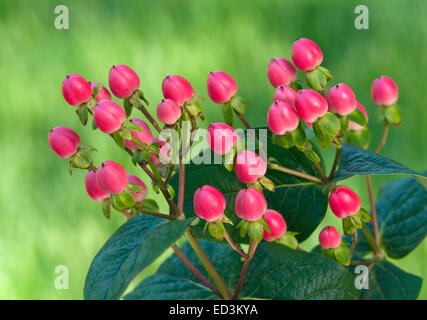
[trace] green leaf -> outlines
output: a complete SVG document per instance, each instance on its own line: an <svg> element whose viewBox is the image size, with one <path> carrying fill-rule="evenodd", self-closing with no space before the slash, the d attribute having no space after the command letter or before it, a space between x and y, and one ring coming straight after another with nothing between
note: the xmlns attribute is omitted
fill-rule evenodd
<svg viewBox="0 0 427 320"><path fill-rule="evenodd" d="M234 114L232 106L228 102L222 105L222 113L224 118L224 122L228 124L228 125L232 125L234 120Z"/></svg>
<svg viewBox="0 0 427 320"><path fill-rule="evenodd" d="M399 108L395 105L391 105L393 106L384 107L384 114L385 118L390 124L395 125L400 125L401 121L401 116Z"/></svg>
<svg viewBox="0 0 427 320"><path fill-rule="evenodd" d="M271 243L261 242L248 269L244 285L241 292L240 297L268 299L355 299L359 292L355 289L353 275L343 267L331 260L318 255L296 251L282 245ZM142 281L133 292L126 296L125 299L161 299L180 298L193 299L210 298L204 287L192 273L187 270L176 256L172 256L159 267L157 274ZM223 278L226 285L233 291L237 284L242 266L241 256L227 245L202 241L200 242L215 267ZM193 264L204 273L204 269L189 245L185 244L181 249ZM195 289L194 295L188 293L190 289ZM168 286L162 285L166 282Z"/></svg>
<svg viewBox="0 0 427 320"><path fill-rule="evenodd" d="M266 175L275 185L275 192L264 191L269 208L280 212L286 221L288 230L298 232L297 239L301 242L308 238L322 220L326 212L328 200L322 191L322 186L298 177L274 170L268 170ZM225 213L236 226L239 221L234 211L234 203L237 193L247 186L237 179L234 172L228 172L222 165L208 164L191 164L186 165L186 186L184 194L184 211L187 216L195 216L193 205L193 195L197 189L207 184L211 185L219 190L225 197L227 204ZM285 149L273 144L269 135L267 141L268 156L278 160L280 164L286 167L318 177L318 173L313 164L305 155L296 148ZM239 243L248 243L248 237L242 239L236 229L226 226L233 240ZM203 234L203 226L196 226L194 229L197 236L207 240L215 240L207 234ZM178 188L178 175L174 175L169 183L176 189Z"/></svg>
<svg viewBox="0 0 427 320"><path fill-rule="evenodd" d="M375 263L369 270L369 289L367 290L361 289L361 298L367 300L414 300L418 298L422 283L422 279L419 277L406 272L402 270L386 260L382 260Z"/></svg>
<svg viewBox="0 0 427 320"><path fill-rule="evenodd" d="M140 204L146 209L154 211L158 211L159 209L159 207L156 201L152 199L144 199Z"/></svg>
<svg viewBox="0 0 427 320"><path fill-rule="evenodd" d="M348 115L348 119L352 121L361 126L366 127L367 123L367 120L365 116L362 111L357 108L355 108L355 110L351 113Z"/></svg>
<svg viewBox="0 0 427 320"><path fill-rule="evenodd" d="M341 156L338 170L332 182L335 182L349 178L355 175L387 175L392 174L401 175L403 174L412 175L417 178L417 180L427 188L427 178L426 173L422 174L412 170L390 159L350 144L343 144Z"/></svg>
<svg viewBox="0 0 427 320"><path fill-rule="evenodd" d="M143 215L135 217L124 224L116 231L100 250L92 262L85 282L84 295L85 299L116 299L120 298L130 282L136 275L149 265L182 236L186 229L192 220L165 222L165 220L157 217Z"/></svg>
<svg viewBox="0 0 427 320"><path fill-rule="evenodd" d="M411 177L394 180L384 185L378 201L376 205L379 222L379 230L381 242L385 249L388 256L396 259L404 257L417 247L425 238L427 234L427 191Z"/></svg>

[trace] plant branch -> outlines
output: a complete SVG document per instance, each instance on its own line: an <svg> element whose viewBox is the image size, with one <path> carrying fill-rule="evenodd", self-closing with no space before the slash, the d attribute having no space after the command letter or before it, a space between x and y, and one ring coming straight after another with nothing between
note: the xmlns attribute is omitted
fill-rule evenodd
<svg viewBox="0 0 427 320"><path fill-rule="evenodd" d="M212 263L207 256L197 239L192 232L189 227L185 233L185 234L190 244L203 265L205 269L216 285L218 289L221 293L225 300L231 299L231 294L228 289L223 280L216 270Z"/></svg>
<svg viewBox="0 0 427 320"><path fill-rule="evenodd" d="M327 184L329 182L324 171L320 165L318 163L314 162L313 163L314 167L315 167L319 174L324 184Z"/></svg>
<svg viewBox="0 0 427 320"><path fill-rule="evenodd" d="M174 243L172 246L173 251L182 262L199 280L207 287L215 293L218 297L223 298L222 294L219 291L194 265Z"/></svg>
<svg viewBox="0 0 427 320"><path fill-rule="evenodd" d="M168 214L161 213L156 211L150 210L143 207L141 205L135 204L136 209L140 212L146 214L162 218L170 220L176 220L176 217L172 215Z"/></svg>
<svg viewBox="0 0 427 320"><path fill-rule="evenodd" d="M244 252L243 251L239 246L235 244L235 243L230 236L228 232L224 227L225 232L224 236L227 242L228 242L232 249L239 253L244 259L248 259L249 257L249 255Z"/></svg>
<svg viewBox="0 0 427 320"><path fill-rule="evenodd" d="M160 127L156 121L147 110L141 102L137 99L135 99L137 103L137 109L139 109L159 133L162 131Z"/></svg>
<svg viewBox="0 0 427 320"><path fill-rule="evenodd" d="M336 169L338 165L341 152L341 148L337 148L334 161L331 169L330 176L329 174L328 180L332 180L335 175Z"/></svg>
<svg viewBox="0 0 427 320"><path fill-rule="evenodd" d="M251 125L249 123L245 118L243 114L236 111L235 110L235 114L239 117L240 120L246 128L247 129L252 129Z"/></svg>
<svg viewBox="0 0 427 320"><path fill-rule="evenodd" d="M376 208L374 196L373 191L371 176L367 174L366 179L367 186L369 198L371 210L371 215L372 225L374 233L374 237L377 244L378 245L380 245L379 233L378 228L378 222Z"/></svg>
<svg viewBox="0 0 427 320"><path fill-rule="evenodd" d="M384 124L382 138L378 146L375 151L377 153L379 153L385 144L386 143L389 129L389 124L386 119L385 121L384 119Z"/></svg>
<svg viewBox="0 0 427 320"><path fill-rule="evenodd" d="M293 175L299 177L318 183L322 184L323 183L321 179L318 178L305 173L304 173L278 165L278 164L269 163L268 166L268 168L282 172Z"/></svg>
<svg viewBox="0 0 427 320"><path fill-rule="evenodd" d="M384 254L382 250L378 244L377 243L374 237L368 228L364 222L361 230L369 244L374 253L376 257L381 258L385 255Z"/></svg>
<svg viewBox="0 0 427 320"><path fill-rule="evenodd" d="M255 242L251 237L250 241L248 253L249 256L248 259L245 259L244 265L243 265L238 283L236 287L235 292L233 295L233 299L238 299L238 296L242 287L250 262L254 255L257 247L259 243Z"/></svg>
<svg viewBox="0 0 427 320"><path fill-rule="evenodd" d="M352 241L352 244L350 250L351 251L351 255L353 255L355 249L358 242L358 232L357 229L354 233Z"/></svg>
<svg viewBox="0 0 427 320"><path fill-rule="evenodd" d="M183 163L182 152L181 150L179 157L179 184L178 203L178 210L180 215L183 214L184 193L185 191L185 164Z"/></svg>

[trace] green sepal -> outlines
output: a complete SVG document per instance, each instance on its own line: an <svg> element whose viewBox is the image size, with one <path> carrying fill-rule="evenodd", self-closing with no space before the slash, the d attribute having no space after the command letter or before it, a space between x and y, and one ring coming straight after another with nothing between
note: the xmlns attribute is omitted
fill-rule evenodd
<svg viewBox="0 0 427 320"><path fill-rule="evenodd" d="M370 222L371 220L371 216L368 211L363 208L361 208L357 214L358 218L359 216L360 218L363 222Z"/></svg>
<svg viewBox="0 0 427 320"><path fill-rule="evenodd" d="M167 190L172 200L175 196L175 189L170 185L168 185L167 188Z"/></svg>
<svg viewBox="0 0 427 320"><path fill-rule="evenodd" d="M338 116L338 117L340 121L341 130L342 132L346 132L349 126L349 118L346 116Z"/></svg>
<svg viewBox="0 0 427 320"><path fill-rule="evenodd" d="M350 143L358 146L364 149L366 149L369 147L372 136L372 134L368 128L362 128L361 130L356 131L352 131L352 130L348 131L347 138L348 143Z"/></svg>
<svg viewBox="0 0 427 320"><path fill-rule="evenodd" d="M299 125L291 134L292 134L293 142L294 142L296 147L301 150L306 144L307 144L308 140L306 136L305 131L303 127L301 121Z"/></svg>
<svg viewBox="0 0 427 320"><path fill-rule="evenodd" d="M222 112L224 119L225 123L229 125L232 125L234 121L234 114L233 109L229 102L225 102L227 103L222 104Z"/></svg>
<svg viewBox="0 0 427 320"><path fill-rule="evenodd" d="M211 236L217 239L223 239L225 235L225 228L222 222L220 221L214 221L208 223L208 229Z"/></svg>
<svg viewBox="0 0 427 320"><path fill-rule="evenodd" d="M396 126L400 125L401 121L401 114L399 109L397 105L395 104L390 106L384 107L384 114L385 118L387 121L389 123Z"/></svg>
<svg viewBox="0 0 427 320"><path fill-rule="evenodd" d="M124 108L126 116L126 118L130 117L131 113L132 113L133 105L131 101L130 102L130 98L125 98L123 101Z"/></svg>
<svg viewBox="0 0 427 320"><path fill-rule="evenodd" d="M327 80L328 81L333 78L333 74L329 70L322 66L318 66L317 69L325 75Z"/></svg>
<svg viewBox="0 0 427 320"><path fill-rule="evenodd" d="M310 149L304 151L304 155L310 160L315 163L320 163L321 161L320 157L314 151Z"/></svg>
<svg viewBox="0 0 427 320"><path fill-rule="evenodd" d="M345 266L347 266L350 264L351 258L351 252L350 248L347 247L347 244L343 243L341 243L340 246L335 249L334 250L335 260L339 263Z"/></svg>
<svg viewBox="0 0 427 320"><path fill-rule="evenodd" d="M357 108L355 108L354 111L347 116L349 120L350 120L363 127L366 127L367 125L367 120L365 116L362 111Z"/></svg>
<svg viewBox="0 0 427 320"><path fill-rule="evenodd" d="M87 169L90 165L92 162L92 158L90 154L90 151L82 151L78 150L74 155L70 157L70 165L72 168Z"/></svg>
<svg viewBox="0 0 427 320"><path fill-rule="evenodd" d="M191 116L200 118L202 120L206 119L205 118L202 113L202 109L198 101L194 100L189 100L184 103L184 106L187 111Z"/></svg>
<svg viewBox="0 0 427 320"><path fill-rule="evenodd" d="M237 95L235 95L235 96L231 98L229 102L234 111L238 113L243 114L245 113L247 107L252 107L252 104L251 104L243 99L243 98Z"/></svg>
<svg viewBox="0 0 427 320"><path fill-rule="evenodd" d="M234 145L232 149L227 153L223 155L223 164L226 170L230 172L232 171L234 167L234 163L235 157L237 153L237 145Z"/></svg>
<svg viewBox="0 0 427 320"><path fill-rule="evenodd" d="M330 249L326 249L322 248L321 250L321 254L324 256L329 258L335 260L335 249L331 248Z"/></svg>
<svg viewBox="0 0 427 320"><path fill-rule="evenodd" d="M134 131L143 131L143 129L138 125L134 123L130 120L126 120L122 125L122 128L124 128Z"/></svg>
<svg viewBox="0 0 427 320"><path fill-rule="evenodd" d="M95 130L98 128L94 120L92 120L92 129Z"/></svg>
<svg viewBox="0 0 427 320"><path fill-rule="evenodd" d="M248 222L247 233L249 237L253 239L253 241L258 242L260 242L261 241L263 237L264 227L262 223L258 220L259 221L250 221Z"/></svg>
<svg viewBox="0 0 427 320"><path fill-rule="evenodd" d="M247 232L248 227L249 223L249 222L245 220L241 220L237 226L236 227L238 230L239 228L239 233L242 238L244 238Z"/></svg>
<svg viewBox="0 0 427 320"><path fill-rule="evenodd" d="M76 114L77 114L81 122L84 126L86 126L88 119L88 108L86 104L82 104L78 106L76 110Z"/></svg>
<svg viewBox="0 0 427 320"><path fill-rule="evenodd" d="M257 221L262 224L263 228L270 234L271 233L271 229L270 228L266 222L264 218L263 216L262 218Z"/></svg>
<svg viewBox="0 0 427 320"><path fill-rule="evenodd" d="M308 70L305 74L305 78L307 83L313 90L318 91L324 91L326 87L327 81L327 76L317 68L316 69L309 71Z"/></svg>
<svg viewBox="0 0 427 320"><path fill-rule="evenodd" d="M143 208L154 211L158 211L159 209L159 207L156 201L152 199L144 199L139 203L141 204Z"/></svg>
<svg viewBox="0 0 427 320"><path fill-rule="evenodd" d="M135 202L133 196L128 192L125 191L119 194L113 194L112 197L112 205L116 210L121 212L126 209L128 209L134 206Z"/></svg>
<svg viewBox="0 0 427 320"><path fill-rule="evenodd" d="M148 106L149 106L149 102L145 97L142 91L143 90L137 90L136 95L137 93L137 97L141 100Z"/></svg>
<svg viewBox="0 0 427 320"><path fill-rule="evenodd" d="M144 155L142 150L138 149L136 150L135 150L132 157L132 161L134 165L138 165L140 163L144 160Z"/></svg>
<svg viewBox="0 0 427 320"><path fill-rule="evenodd" d="M138 185L132 182L129 182L127 187L126 190L127 192L132 193L137 193L142 192L142 188Z"/></svg>
<svg viewBox="0 0 427 320"><path fill-rule="evenodd" d="M232 225L234 225L231 219L229 218L224 214L223 214L221 218L220 217L220 221L223 223L226 223Z"/></svg>
<svg viewBox="0 0 427 320"><path fill-rule="evenodd" d="M316 121L314 122L318 124L320 128L324 133L325 134L330 136L334 136L338 134L341 128L341 124L340 121L336 115L328 111L325 115Z"/></svg>
<svg viewBox="0 0 427 320"><path fill-rule="evenodd" d="M102 84L99 84L95 86L92 90L92 94L91 94L94 99L98 94L102 88ZM88 83L91 84L91 82Z"/></svg>
<svg viewBox="0 0 427 320"><path fill-rule="evenodd" d="M293 146L294 144L294 142L292 134L289 132L288 132L283 135L279 135L273 134L272 137L272 143L280 146L283 148L287 149Z"/></svg>
<svg viewBox="0 0 427 320"><path fill-rule="evenodd" d="M291 83L290 83L289 87L290 87L296 91L303 89L303 87L300 81L301 80L297 80L295 81Z"/></svg>
<svg viewBox="0 0 427 320"><path fill-rule="evenodd" d="M259 179L260 184L266 188L266 189L270 191L274 191L275 187L275 183L266 177L264 176Z"/></svg>
<svg viewBox="0 0 427 320"><path fill-rule="evenodd" d="M125 144L122 136L120 131L117 131L113 133L112 132L111 136L119 147L123 149L125 149L126 145Z"/></svg>
<svg viewBox="0 0 427 320"><path fill-rule="evenodd" d="M344 219L342 219L342 225L343 231L346 235L350 235L354 233L356 230L356 228L354 224L353 225L352 217L347 217Z"/></svg>
<svg viewBox="0 0 427 320"><path fill-rule="evenodd" d="M105 217L105 218L110 219L111 215L111 207L110 200L109 198L102 200L102 210Z"/></svg>
<svg viewBox="0 0 427 320"><path fill-rule="evenodd" d="M291 248L295 250L298 247L299 243L295 236L297 233L288 231L280 238L275 240L274 242Z"/></svg>
<svg viewBox="0 0 427 320"><path fill-rule="evenodd" d="M320 144L321 148L326 149L331 143L331 138L325 134L324 133L321 129L320 124L319 126L318 121L315 121L313 124L313 130L319 142L319 146Z"/></svg>

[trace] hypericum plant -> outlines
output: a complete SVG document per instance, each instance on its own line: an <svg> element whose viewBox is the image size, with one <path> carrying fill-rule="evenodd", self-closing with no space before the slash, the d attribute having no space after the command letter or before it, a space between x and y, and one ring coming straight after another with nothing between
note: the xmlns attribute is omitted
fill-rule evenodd
<svg viewBox="0 0 427 320"><path fill-rule="evenodd" d="M97 166L90 157L95 148L81 145L78 134L66 127L57 127L48 132L49 144L60 157L68 159L70 171L76 168L86 170L85 187L91 199L102 203L104 215L109 219L112 208L129 219L107 241L92 262L85 283L84 296L88 299L188 299L234 299L245 298L270 299L416 299L421 286L421 279L400 269L386 259L404 257L424 239L427 231L427 177L378 154L386 142L389 124L398 126L401 121L397 86L390 78L383 76L372 82L372 98L379 107L374 118L384 125L383 135L374 153L367 151L372 135L367 128L368 114L350 87L342 82L328 87L333 75L322 65L323 53L310 39L299 39L292 45L292 59L296 67L305 73L306 86L298 79L294 64L283 58L274 58L268 64L268 78L275 89L273 104L269 98L263 107L268 127L253 129L243 115L250 104L237 94L237 82L224 71L209 72L206 89L214 103L221 105L225 123L209 123L207 131L197 127L204 118L198 95L186 79L177 75L166 75L161 86L164 98L157 106L157 122L148 111L149 104L140 88L141 80L132 69L124 65L112 66L109 75L109 87L116 97L123 100L123 106L111 100L110 92L98 82L88 82L80 75L70 74L64 79L62 90L65 100L74 107L84 126L93 114L93 128L111 136L112 142L129 154L131 162L151 179L151 189L164 197L169 209L161 213L156 202L147 197L147 187L139 177L127 173L124 165L108 160ZM327 212L328 204L341 225L344 235L332 226L327 226L318 235L320 244L309 253L300 246L318 227ZM170 247L175 253L161 264L156 273L143 280L130 292L124 294L134 277L161 256ZM356 192L341 183L354 175L365 175L370 202L369 213ZM371 174L403 174L413 176L393 181L384 185L378 201L374 202ZM335 148L335 158L327 173L320 149ZM140 111L157 132L153 134L145 121L131 116L134 107ZM246 129L232 129L235 114Z"/></svg>

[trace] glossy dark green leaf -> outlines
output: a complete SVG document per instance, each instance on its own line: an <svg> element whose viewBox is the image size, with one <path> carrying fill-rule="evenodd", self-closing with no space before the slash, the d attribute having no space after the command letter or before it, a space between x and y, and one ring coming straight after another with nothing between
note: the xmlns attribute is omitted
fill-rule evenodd
<svg viewBox="0 0 427 320"><path fill-rule="evenodd" d="M338 170L333 181L334 182L346 179L356 175L388 175L392 174L399 175L412 175L417 178L417 180L427 188L427 178L425 174L421 174L406 167L390 159L350 144L343 144L341 156Z"/></svg>
<svg viewBox="0 0 427 320"><path fill-rule="evenodd" d="M369 269L369 289L361 289L361 298L368 300L414 300L418 298L422 283L422 279L419 277L406 272L402 270L386 260L378 261Z"/></svg>
<svg viewBox="0 0 427 320"><path fill-rule="evenodd" d="M130 282L136 275L149 265L182 236L191 220L167 222L163 219L151 216L144 215L135 217L124 224L113 234L100 250L93 260L86 278L84 292L85 299L116 299L120 298Z"/></svg>
<svg viewBox="0 0 427 320"><path fill-rule="evenodd" d="M240 297L267 299L354 299L359 294L354 285L354 277L348 270L331 260L318 255L293 250L285 246L273 243L261 242L249 267ZM153 298L166 299L170 297L167 289L173 290L173 298L180 298L180 294L187 299L193 299L210 297L206 291L199 288L204 287L192 273L187 270L176 256L172 256L160 267L156 275L142 281L133 292L124 297L134 299L149 299ZM201 243L212 262L228 287L233 291L239 279L242 263L240 256L227 245L202 241ZM203 270L202 266L190 246L187 244L181 249L199 270ZM162 286L164 282L173 283L178 283L177 287L168 287ZM187 294L190 289L194 290L194 294Z"/></svg>
<svg viewBox="0 0 427 320"><path fill-rule="evenodd" d="M376 205L380 228L379 231L382 243L388 255L392 258L401 258L405 256L418 246L425 238L427 234L427 191L412 177L397 179L385 185L380 193L380 197Z"/></svg>

